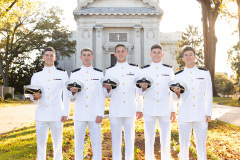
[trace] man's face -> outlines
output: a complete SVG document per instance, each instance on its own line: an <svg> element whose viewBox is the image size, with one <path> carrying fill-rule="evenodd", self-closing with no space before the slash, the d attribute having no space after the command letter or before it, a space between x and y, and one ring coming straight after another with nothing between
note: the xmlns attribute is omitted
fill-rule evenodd
<svg viewBox="0 0 240 160"><path fill-rule="evenodd" d="M150 54L151 57L153 62L155 63L159 63L164 55L162 52L163 51L159 48L155 48L154 50L153 48Z"/></svg>
<svg viewBox="0 0 240 160"><path fill-rule="evenodd" d="M91 67L91 62L94 58L94 57L91 52L92 51L83 51L80 57L81 61L82 59L83 66L89 67L90 65Z"/></svg>
<svg viewBox="0 0 240 160"><path fill-rule="evenodd" d="M195 65L195 62L196 56L195 56L193 51L189 50L185 51L183 54L183 58L182 59L185 63L186 66L193 65Z"/></svg>
<svg viewBox="0 0 240 160"><path fill-rule="evenodd" d="M50 67L54 65L54 62L56 59L55 53L52 51L46 51L43 56L44 64L45 66Z"/></svg>
<svg viewBox="0 0 240 160"><path fill-rule="evenodd" d="M126 61L126 57L128 54L128 53L124 47L122 46L118 46L120 47L117 47L115 52L114 55L117 59L118 62L122 63Z"/></svg>

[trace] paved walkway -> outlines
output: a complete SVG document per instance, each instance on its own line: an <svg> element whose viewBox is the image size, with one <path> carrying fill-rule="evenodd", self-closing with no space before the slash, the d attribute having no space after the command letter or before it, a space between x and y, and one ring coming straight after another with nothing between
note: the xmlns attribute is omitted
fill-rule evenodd
<svg viewBox="0 0 240 160"><path fill-rule="evenodd" d="M29 104L27 105L18 106L12 107L0 108L0 134L8 132L22 126L27 125L31 122L34 122L35 118L35 114L36 104ZM230 123L234 125L240 126L240 107L232 107L215 104L213 104L213 119L216 119ZM107 116L104 117L107 118Z"/></svg>

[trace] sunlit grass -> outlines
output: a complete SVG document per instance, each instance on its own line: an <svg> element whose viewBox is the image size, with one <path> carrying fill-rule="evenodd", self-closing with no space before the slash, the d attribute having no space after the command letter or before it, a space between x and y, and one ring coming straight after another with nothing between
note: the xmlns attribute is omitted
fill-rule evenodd
<svg viewBox="0 0 240 160"><path fill-rule="evenodd" d="M239 102L237 98L233 98L221 97L214 97L213 99L213 103L217 103L223 105L232 106L236 107L240 107L240 100Z"/></svg>

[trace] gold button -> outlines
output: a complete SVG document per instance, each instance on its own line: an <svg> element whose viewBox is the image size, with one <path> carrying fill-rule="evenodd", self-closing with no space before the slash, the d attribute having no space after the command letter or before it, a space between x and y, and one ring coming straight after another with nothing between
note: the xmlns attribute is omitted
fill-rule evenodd
<svg viewBox="0 0 240 160"><path fill-rule="evenodd" d="M47 89L50 90L50 88Z"/></svg>
<svg viewBox="0 0 240 160"><path fill-rule="evenodd" d="M88 98L87 96L86 98Z"/></svg>
<svg viewBox="0 0 240 160"><path fill-rule="evenodd" d="M88 107L88 105L85 106Z"/></svg>
<svg viewBox="0 0 240 160"><path fill-rule="evenodd" d="M158 67L155 68L158 69Z"/></svg>
<svg viewBox="0 0 240 160"><path fill-rule="evenodd" d="M125 104L125 101L124 102Z"/></svg>
<svg viewBox="0 0 240 160"><path fill-rule="evenodd" d="M195 105L192 106L195 107Z"/></svg>
<svg viewBox="0 0 240 160"><path fill-rule="evenodd" d="M89 79L85 80L88 81L88 80Z"/></svg>
<svg viewBox="0 0 240 160"><path fill-rule="evenodd" d="M88 89L87 87L86 89Z"/></svg>
<svg viewBox="0 0 240 160"><path fill-rule="evenodd" d="M194 90L194 88L191 89Z"/></svg>
<svg viewBox="0 0 240 160"><path fill-rule="evenodd" d="M191 74L193 73L191 72L190 72Z"/></svg>
<svg viewBox="0 0 240 160"><path fill-rule="evenodd" d="M122 68L123 70L123 67Z"/></svg>
<svg viewBox="0 0 240 160"><path fill-rule="evenodd" d="M157 77L159 76L157 75L156 75Z"/></svg>
<svg viewBox="0 0 240 160"><path fill-rule="evenodd" d="M124 75L121 76L124 77Z"/></svg>
<svg viewBox="0 0 240 160"><path fill-rule="evenodd" d="M50 80L51 79L47 80L50 81Z"/></svg>
<svg viewBox="0 0 240 160"><path fill-rule="evenodd" d="M124 86L124 83L123 84Z"/></svg>
<svg viewBox="0 0 240 160"><path fill-rule="evenodd" d="M48 109L48 104L47 107Z"/></svg>
<svg viewBox="0 0 240 160"><path fill-rule="evenodd" d="M159 92L156 93L159 94Z"/></svg>
<svg viewBox="0 0 240 160"><path fill-rule="evenodd" d="M159 102L159 100L156 101Z"/></svg>
<svg viewBox="0 0 240 160"><path fill-rule="evenodd" d="M51 71L47 72L50 73L50 72Z"/></svg>
<svg viewBox="0 0 240 160"><path fill-rule="evenodd" d="M125 92L122 93L125 94Z"/></svg>
<svg viewBox="0 0 240 160"><path fill-rule="evenodd" d="M85 72L88 73L88 72L89 71Z"/></svg>
<svg viewBox="0 0 240 160"><path fill-rule="evenodd" d="M193 80L194 79L190 80L193 81Z"/></svg>
<svg viewBox="0 0 240 160"><path fill-rule="evenodd" d="M48 97L47 97L48 99L50 98Z"/></svg>
<svg viewBox="0 0 240 160"><path fill-rule="evenodd" d="M192 97L195 98L195 96Z"/></svg>
<svg viewBox="0 0 240 160"><path fill-rule="evenodd" d="M156 84L159 85L159 83Z"/></svg>

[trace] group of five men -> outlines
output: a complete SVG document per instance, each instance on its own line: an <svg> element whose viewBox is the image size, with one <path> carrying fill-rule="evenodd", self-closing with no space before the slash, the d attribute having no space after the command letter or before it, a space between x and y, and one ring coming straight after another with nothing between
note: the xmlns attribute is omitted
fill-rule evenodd
<svg viewBox="0 0 240 160"><path fill-rule="evenodd" d="M106 69L105 77L112 77L120 82L114 89L110 83L101 84L104 77L102 70L92 67L93 53L91 49L83 49L81 52L82 67L71 72L70 80L79 80L84 86L79 93L79 88L73 87L68 90L65 84L68 80L68 76L66 71L55 67L56 54L54 49L50 47L44 50L43 57L45 67L34 74L31 81L31 85L39 85L43 87L42 93L34 93L31 99L36 102L38 101L38 106L36 110L37 159L38 160L46 160L46 144L49 127L51 129L54 153L54 160L58 160L62 159L62 137L63 123L67 121L69 112L69 99L75 99L74 118L75 160L83 160L83 152L86 127L88 124L93 151L93 160L102 160L101 131L101 123L104 116L105 101L105 97L110 97L109 115L112 138L112 160L122 160L122 155L121 151L122 143L122 125L124 128L125 150L125 160L134 160L135 120L144 117L145 153L145 160L154 160L154 146L156 125L157 119L159 124L161 151L161 160L167 160L171 159L170 149L171 131L171 122L176 120L177 102L179 105L178 116L180 148L180 159L185 160L189 159L189 150L191 133L193 128L196 141L198 160L206 160L206 152L207 124L211 119L212 105L212 86L210 75L208 71L204 69L200 69L195 66L195 61L196 57L194 49L190 47L186 47L183 51L183 60L185 63L185 69L174 74L171 66L162 64L161 60L164 55L161 45L152 45L150 55L152 59L152 63L143 67L140 69L135 65L127 63L126 58L128 54L126 47L119 43L115 48L114 55L118 62L113 66ZM178 86L172 87L170 92L168 83L174 79L185 82L187 90L181 94ZM142 75L149 77L154 81L150 87L148 83L143 83L139 84L140 88L136 87L136 78Z"/></svg>

